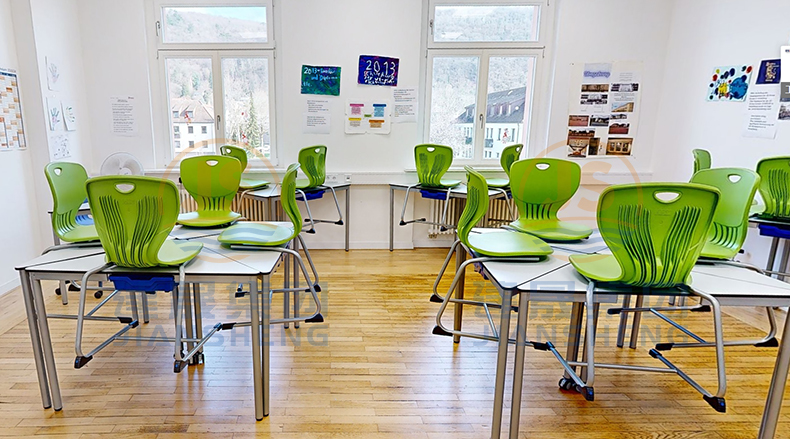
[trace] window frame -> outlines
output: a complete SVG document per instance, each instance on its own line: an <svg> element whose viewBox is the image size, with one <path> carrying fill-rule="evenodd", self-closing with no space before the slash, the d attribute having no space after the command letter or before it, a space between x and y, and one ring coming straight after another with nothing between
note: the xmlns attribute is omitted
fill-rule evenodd
<svg viewBox="0 0 790 439"><path fill-rule="evenodd" d="M266 162L259 160L250 160L249 164L250 168L265 169L278 166L279 160L279 145L277 141L278 127L276 121L276 105L278 89L276 85L277 69L276 22L277 13L274 9L274 0L232 0L226 3L219 0L147 0L146 5L146 17L149 31L148 46L151 56L149 66L151 86L151 105L152 109L155 162L161 168L177 165L173 136L171 128L172 124L166 62L168 58L194 58L207 57L212 59L212 79L213 83L215 124L214 129L216 139L222 139L225 132L225 101L222 79L222 60L226 58L264 58L268 60L269 125L270 155ZM267 19L267 43L164 43L164 30L161 24L163 17L163 8L172 6L195 7L265 6ZM219 126L216 120L217 115L221 116ZM214 153L219 153L216 143Z"/></svg>
<svg viewBox="0 0 790 439"><path fill-rule="evenodd" d="M533 56L532 83L528 85L530 94L530 110L524 124L524 134L519 136L519 141L524 138L528 156L536 156L547 144L550 115L549 101L552 93L551 63L554 52L552 43L556 41L556 0L498 0L491 2L483 0L424 0L423 19L422 46L424 58L421 64L421 87L423 91L423 115L420 119L421 136L424 142L430 142L431 106L433 59L438 56L479 56L478 75L478 95L476 103L475 125L473 127L473 159L454 158L452 169L462 169L463 166L470 165L482 168L500 169L498 161L485 158L485 128L488 117L486 107L487 99L489 59L493 56ZM538 41L530 42L433 42L435 7L449 5L514 6L523 5L540 7L538 22ZM483 115L483 129L480 128L479 114Z"/></svg>

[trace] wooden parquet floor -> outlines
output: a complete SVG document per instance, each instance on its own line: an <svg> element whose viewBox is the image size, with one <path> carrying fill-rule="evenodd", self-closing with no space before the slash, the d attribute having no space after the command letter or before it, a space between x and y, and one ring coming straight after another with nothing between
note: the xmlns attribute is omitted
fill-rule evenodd
<svg viewBox="0 0 790 439"><path fill-rule="evenodd" d="M112 344L82 370L72 368L74 321L50 320L64 399L64 411L42 410L21 294L17 291L0 298L0 436L61 438L128 437L157 438L236 438L259 437L296 438L486 438L490 433L496 344L467 339L456 345L449 338L431 335L438 304L428 302L431 285L447 250L423 249L410 251L313 251L321 277L325 322L284 330L282 326L272 327L271 414L260 423L254 419L249 327L220 332L206 347L206 362L175 375L172 371L172 347L168 344ZM527 349L521 424L523 438L755 438L777 350L744 347L727 349L728 413L716 414L695 391L675 375L599 370L596 381L596 402L586 402L579 394L558 390L561 367L549 353ZM659 367L646 353L658 339L685 340L680 334L650 315L644 318L640 347L635 350L614 347L617 318L601 313L598 361L622 361ZM247 319L247 299L233 299L231 284L204 288L204 324ZM570 305L532 305L528 336L552 339L559 346L564 346ZM667 356L707 387L715 385L714 352L709 348L670 351ZM153 321L137 330L144 334L173 332L169 295L161 293L151 300ZM745 322L761 322L752 309L740 316L725 315L725 333L731 337L759 338L762 331ZM679 314L678 318L704 337L713 334L710 314ZM467 297L492 297L496 291L470 269L467 278ZM49 312L75 312L78 294L72 292L70 306L62 306L50 283L44 287ZM87 323L85 344L92 345L112 333L118 324ZM482 310L466 309L465 328L483 330L486 322ZM790 398L788 394L777 437L790 439ZM121 299L108 306L106 314L126 306ZM273 309L282 310L277 297ZM441 284L446 290L450 276Z"/></svg>

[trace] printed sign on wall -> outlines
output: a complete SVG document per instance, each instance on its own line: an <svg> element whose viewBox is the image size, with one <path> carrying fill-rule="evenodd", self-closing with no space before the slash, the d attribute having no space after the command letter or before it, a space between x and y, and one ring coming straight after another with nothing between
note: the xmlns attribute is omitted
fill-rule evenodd
<svg viewBox="0 0 790 439"><path fill-rule="evenodd" d="M399 59L386 57L361 55L359 58L358 84L369 85L392 86L397 86L398 79Z"/></svg>
<svg viewBox="0 0 790 439"><path fill-rule="evenodd" d="M301 94L329 95L338 96L340 93L340 85L341 67L327 66L315 66L303 65L301 79Z"/></svg>

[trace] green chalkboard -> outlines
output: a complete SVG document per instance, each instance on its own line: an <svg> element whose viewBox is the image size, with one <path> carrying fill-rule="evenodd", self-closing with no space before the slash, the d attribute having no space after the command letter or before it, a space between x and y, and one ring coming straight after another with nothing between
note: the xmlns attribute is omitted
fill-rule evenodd
<svg viewBox="0 0 790 439"><path fill-rule="evenodd" d="M340 85L341 67L325 66L313 66L303 65L301 77L301 94L329 95L338 96L340 93Z"/></svg>

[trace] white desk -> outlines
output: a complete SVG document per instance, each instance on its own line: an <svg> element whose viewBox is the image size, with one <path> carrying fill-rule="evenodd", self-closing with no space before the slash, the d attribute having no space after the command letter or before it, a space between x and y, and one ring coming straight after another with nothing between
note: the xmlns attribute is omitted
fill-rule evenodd
<svg viewBox="0 0 790 439"><path fill-rule="evenodd" d="M248 255L249 263L241 263L228 256L227 251L220 250L218 245L206 245L199 255L186 268L185 282L190 284L211 283L239 283L248 284L250 288L250 304L252 335L253 375L254 379L256 419L260 420L269 415L269 361L269 294L261 294L262 310L258 303L258 279L262 279L263 291L267 291L271 276L282 254L274 252L257 252L253 255ZM103 253L96 253L96 248L57 250L16 267L19 272L27 312L43 406L62 410L62 402L41 285L41 280L58 280L78 278L91 269L104 265L105 258ZM133 270L114 267L100 272L95 276L99 280L106 280L109 275L115 273L154 272L178 277L178 267ZM205 237L200 239L216 242L215 238Z"/></svg>
<svg viewBox="0 0 790 439"><path fill-rule="evenodd" d="M508 334L510 315L512 296L519 294L519 325L526 327L529 301L571 302L579 305L585 301L587 282L566 260L569 252L555 249L555 253L546 260L535 263L483 263L485 273L499 291L503 298L499 334ZM747 269L719 264L719 265L696 265L692 275L692 287L696 290L710 294L718 300L722 306L788 306L790 302L790 285ZM790 317L786 321L758 439L774 438L790 362ZM500 336L498 352L492 437L498 438L500 433L505 385L505 377L509 337ZM518 437L521 388L514 385L513 392L510 433L511 438ZM608 290L598 288L596 292L596 300L615 302L620 294L628 294L628 290ZM517 357L514 373L514 383L520 383L523 377L523 352L520 362ZM517 350L524 347L517 344ZM571 328L575 324L572 317Z"/></svg>

